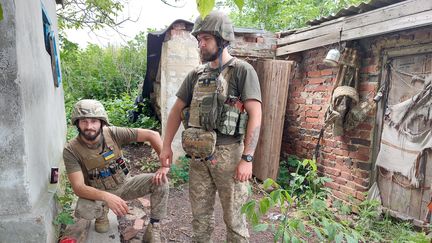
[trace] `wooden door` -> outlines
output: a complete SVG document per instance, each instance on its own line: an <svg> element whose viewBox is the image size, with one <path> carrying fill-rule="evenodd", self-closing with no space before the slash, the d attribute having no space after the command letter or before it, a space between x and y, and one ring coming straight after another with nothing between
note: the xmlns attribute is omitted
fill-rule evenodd
<svg viewBox="0 0 432 243"><path fill-rule="evenodd" d="M268 178L276 179L278 173L282 138L285 114L288 95L289 81L293 63L292 61L274 60L260 60L251 62L257 72L259 78L262 95L262 120L260 136L255 153L253 165L253 173L258 179L263 181Z"/></svg>

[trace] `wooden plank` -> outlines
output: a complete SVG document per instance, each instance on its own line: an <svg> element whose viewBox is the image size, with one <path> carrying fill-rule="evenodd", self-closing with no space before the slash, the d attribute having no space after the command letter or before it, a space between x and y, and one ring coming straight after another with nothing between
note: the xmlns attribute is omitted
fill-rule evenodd
<svg viewBox="0 0 432 243"><path fill-rule="evenodd" d="M362 38L394 32L409 29L425 26L432 25L432 1L428 0L412 0L391 5L387 7L381 8L333 22L315 27L307 28L293 34L287 36L277 41L279 47L276 52L277 56L285 55L334 43ZM315 39L322 40L327 40L318 46L319 41L314 41ZM341 39L338 31L341 27L343 29ZM334 38L335 33L332 32L337 32L337 38ZM285 46L287 43L292 45Z"/></svg>
<svg viewBox="0 0 432 243"><path fill-rule="evenodd" d="M340 38L340 36L339 32L335 31L333 33L329 33L329 34L308 40L277 48L276 52L276 56L281 56L289 54L319 47L339 42Z"/></svg>
<svg viewBox="0 0 432 243"><path fill-rule="evenodd" d="M352 40L361 38L365 38L378 35L381 35L393 32L416 28L424 26L432 25L432 10L419 13L413 15L405 16L396 20L388 20L386 21L348 30L343 29L341 41L345 41Z"/></svg>
<svg viewBox="0 0 432 243"><path fill-rule="evenodd" d="M325 35L330 34L338 30L341 30L343 22L339 19L338 22L333 22L333 24L321 25L317 27L312 28L312 27L307 29L306 31L297 32L277 40L277 45L279 46L293 43L306 40L313 38L319 37Z"/></svg>
<svg viewBox="0 0 432 243"><path fill-rule="evenodd" d="M407 16L423 12L432 9L432 1L428 0L414 0L412 1L407 1L386 7L377 9L361 14L356 15L345 19L343 27L344 31L347 30L356 29L356 28L378 23L385 21L397 21L397 19Z"/></svg>
<svg viewBox="0 0 432 243"><path fill-rule="evenodd" d="M262 96L262 122L260 136L255 154L255 158L253 163L253 173L258 179L263 180L269 178L276 179L278 173L280 157L280 152L282 140L282 130L283 130L286 106L288 95L289 80L293 63L292 61L272 60L260 60L253 63L259 77Z"/></svg>
<svg viewBox="0 0 432 243"><path fill-rule="evenodd" d="M426 44L422 45L416 45L411 47L407 47L401 48L399 47L395 48L387 49L384 51L384 55L387 55L392 58L397 57L411 55L421 54L428 53L432 52L432 44Z"/></svg>

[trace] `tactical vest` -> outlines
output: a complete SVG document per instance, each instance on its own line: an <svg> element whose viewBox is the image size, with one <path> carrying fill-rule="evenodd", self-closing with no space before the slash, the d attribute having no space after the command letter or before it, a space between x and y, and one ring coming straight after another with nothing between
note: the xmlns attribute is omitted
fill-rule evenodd
<svg viewBox="0 0 432 243"><path fill-rule="evenodd" d="M74 154L78 156L84 176L86 184L102 190L113 190L118 188L124 181L125 177L128 172L125 161L122 157L122 152L119 146L113 141L110 130L108 127L104 127L102 132L104 140L103 149L94 150L90 149L84 144L78 140L78 138L71 141L71 147L74 152Z"/></svg>

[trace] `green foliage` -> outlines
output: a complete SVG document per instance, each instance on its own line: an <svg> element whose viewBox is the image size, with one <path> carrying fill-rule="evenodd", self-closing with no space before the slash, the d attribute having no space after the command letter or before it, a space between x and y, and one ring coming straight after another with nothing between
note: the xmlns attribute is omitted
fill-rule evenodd
<svg viewBox="0 0 432 243"><path fill-rule="evenodd" d="M171 167L169 174L170 174L170 183L173 187L177 187L189 181L189 171L190 159L183 156L181 158L180 156L178 163L176 164L172 164Z"/></svg>
<svg viewBox="0 0 432 243"><path fill-rule="evenodd" d="M77 45L63 37L61 47L63 79L65 94L65 105L68 125L70 122L70 116L73 106L78 100L86 98L100 100L104 105L109 117L111 123L116 126L139 127L139 128L158 129L159 125L158 121L150 117L149 102L145 100L141 105L144 112L138 116L137 122L130 123L129 116L130 112L137 111L138 107L135 106L135 98L138 94L138 84L141 83L145 72L146 60L146 42L145 33L141 32L124 47L115 47L111 46L104 48L94 45L89 46L83 50L79 49ZM73 136L73 133L68 133L69 137Z"/></svg>
<svg viewBox="0 0 432 243"><path fill-rule="evenodd" d="M374 200L366 200L355 206L358 210L358 216L350 215L353 207L340 201L334 201L334 208L330 208L326 200L327 190L322 188L328 179L318 176L317 167L314 160L300 160L295 157L290 157L287 161L283 161L283 165L288 167L282 170L277 181L283 181L285 188L271 179L264 180L261 191L264 196L258 200L249 200L241 209L256 231L263 231L268 230L273 232L274 242L309 242L310 240L320 242L381 242L396 239L400 242L428 242L432 239L423 233L413 232L409 223L397 223L388 218L381 218L379 209L380 203Z"/></svg>
<svg viewBox="0 0 432 243"><path fill-rule="evenodd" d="M157 161L144 161L144 160L140 163L142 163L140 170L147 173L152 173L157 171L160 166L159 162Z"/></svg>
<svg viewBox="0 0 432 243"><path fill-rule="evenodd" d="M277 182L280 185L284 188L288 188L290 195L294 196L301 199L314 197L325 198L328 193L328 189L324 187L325 182L331 181L331 179L326 177L319 177L317 173L317 167L315 161L306 159L302 160L295 156L289 156L286 161L281 161L280 166L280 170Z"/></svg>
<svg viewBox="0 0 432 243"><path fill-rule="evenodd" d="M89 0L85 1L63 0L63 7L57 9L58 23L60 29L64 29L68 28L79 29L86 27L93 31L105 27L110 27L114 28L128 19L118 20L118 15L122 10L127 1L123 0Z"/></svg>
<svg viewBox="0 0 432 243"><path fill-rule="evenodd" d="M134 105L134 101L130 95L125 94L120 98L109 99L102 102L108 114L109 119L112 124L116 126L127 127L131 127L152 129L156 130L159 129L159 122L153 118L149 117L144 113L140 114L136 122L131 122L129 118L129 112L138 109Z"/></svg>
<svg viewBox="0 0 432 243"><path fill-rule="evenodd" d="M0 4L0 21L3 20L3 11L1 3Z"/></svg>
<svg viewBox="0 0 432 243"><path fill-rule="evenodd" d="M211 12L215 5L215 0L196 0L198 12L200 13L201 18L203 18L203 19Z"/></svg>
<svg viewBox="0 0 432 243"><path fill-rule="evenodd" d="M64 83L64 89L68 94L67 98L77 100L83 98L90 98L102 100L114 97L119 97L125 93L131 95L132 90L138 89L138 84L142 82L146 67L146 53L147 55L145 33L141 32L125 46L121 47L108 46L106 49L95 45L90 45L84 50L79 49L77 45L69 41L62 36L61 41L62 72Z"/></svg>
<svg viewBox="0 0 432 243"><path fill-rule="evenodd" d="M234 23L238 27L252 27L262 29L269 31L281 31L283 30L304 27L307 21L337 13L341 9L352 5L356 5L367 1L365 0L304 0L300 1L292 0L283 0L279 1L267 0L249 0L241 10L238 10L234 5L232 1L227 1L224 3L232 9L230 16Z"/></svg>
<svg viewBox="0 0 432 243"><path fill-rule="evenodd" d="M73 212L73 210L72 205L75 199L75 195L65 173L61 173L60 183L60 187L59 191L56 192L55 197L57 201L60 208L59 212L53 221L53 224L58 226L61 225L69 225L74 223Z"/></svg>

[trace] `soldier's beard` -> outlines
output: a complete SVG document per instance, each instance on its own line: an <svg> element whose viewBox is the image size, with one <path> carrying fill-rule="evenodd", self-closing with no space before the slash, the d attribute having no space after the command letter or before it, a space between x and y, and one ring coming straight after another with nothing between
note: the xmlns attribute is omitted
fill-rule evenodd
<svg viewBox="0 0 432 243"><path fill-rule="evenodd" d="M91 141L95 141L97 137L101 134L101 129L94 130L88 129L87 129L83 131L82 132L80 128L79 131L80 136L84 137L86 140Z"/></svg>
<svg viewBox="0 0 432 243"><path fill-rule="evenodd" d="M202 50L200 50L201 61L202 60L204 62L210 62L215 61L218 57L218 52L217 50L213 52L214 53L208 51Z"/></svg>

